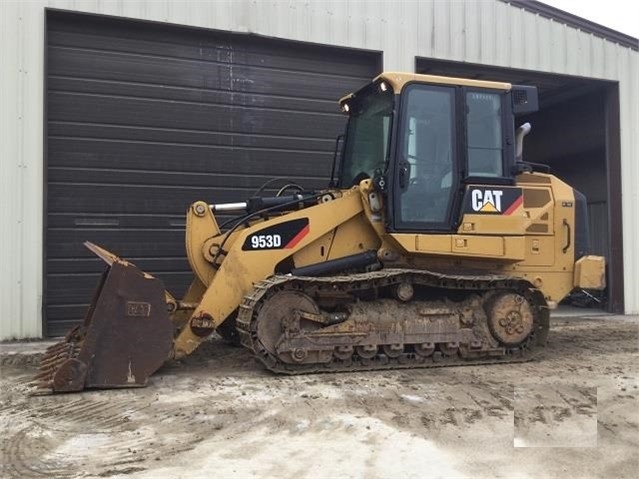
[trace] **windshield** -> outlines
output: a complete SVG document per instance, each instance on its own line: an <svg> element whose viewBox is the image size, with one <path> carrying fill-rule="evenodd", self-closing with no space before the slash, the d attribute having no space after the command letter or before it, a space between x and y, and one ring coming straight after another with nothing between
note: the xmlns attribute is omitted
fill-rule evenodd
<svg viewBox="0 0 639 479"><path fill-rule="evenodd" d="M347 129L345 149L343 156L340 180L340 187L350 187L369 177L373 177L376 169L385 170L389 147L391 122L393 103L393 94L390 90L383 92L376 87L369 93L360 93L350 106L352 108Z"/></svg>

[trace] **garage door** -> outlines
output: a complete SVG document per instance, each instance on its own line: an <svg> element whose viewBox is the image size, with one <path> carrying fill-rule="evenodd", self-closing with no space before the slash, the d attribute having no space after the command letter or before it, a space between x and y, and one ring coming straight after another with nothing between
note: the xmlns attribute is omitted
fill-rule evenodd
<svg viewBox="0 0 639 479"><path fill-rule="evenodd" d="M255 36L51 11L47 15L47 204L45 298L46 334L56 337L81 320L103 266L81 246L87 240L101 244L163 279L169 290L181 296L191 278L184 253L184 211L197 198L213 202L239 201L253 194L267 179L286 176L310 188L327 184L335 138L344 129L344 118L338 111L336 99L370 80L380 71L381 54L281 41Z"/></svg>

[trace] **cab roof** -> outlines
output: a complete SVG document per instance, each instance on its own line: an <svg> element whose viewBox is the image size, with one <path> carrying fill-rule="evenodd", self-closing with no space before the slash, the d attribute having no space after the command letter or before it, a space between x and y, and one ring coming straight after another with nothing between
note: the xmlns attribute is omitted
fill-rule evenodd
<svg viewBox="0 0 639 479"><path fill-rule="evenodd" d="M510 91L512 87L510 83L468 79L464 78L440 76L399 72L384 72L373 79L372 83L379 81L385 81L391 86L395 94L400 93L404 86L411 82L459 86L499 90ZM352 93L340 99L340 104L352 96Z"/></svg>
<svg viewBox="0 0 639 479"><path fill-rule="evenodd" d="M384 80L392 86L395 93L399 93L404 86L409 82L430 83L481 88L502 90L509 91L512 86L510 83L498 82L452 77L430 75L410 73L394 72L383 72L372 81Z"/></svg>

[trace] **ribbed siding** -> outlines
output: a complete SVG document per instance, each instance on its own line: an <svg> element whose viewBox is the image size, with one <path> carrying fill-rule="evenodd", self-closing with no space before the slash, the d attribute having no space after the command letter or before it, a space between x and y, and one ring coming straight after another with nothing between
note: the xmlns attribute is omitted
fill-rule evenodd
<svg viewBox="0 0 639 479"><path fill-rule="evenodd" d="M0 133L0 204L0 263L2 271L0 276L0 328L5 331L4 336L12 334L20 335L23 322L20 301L21 288L19 282L21 275L21 259L18 254L21 242L21 223L22 213L17 199L21 192L22 170L20 162L22 142L17 139L12 139L10 135L21 134L22 130L19 120L22 105L21 94L22 83L19 71L21 60L19 54L23 49L19 48L3 48L0 60ZM20 29L18 5L0 6L0 40L2 45L15 44L19 41Z"/></svg>
<svg viewBox="0 0 639 479"><path fill-rule="evenodd" d="M41 336L42 274L42 255L43 141L43 96L42 92L43 70L44 15L40 4L33 4L2 2L0 6L0 30L1 34L0 59L0 165L0 339L31 337Z"/></svg>
<svg viewBox="0 0 639 479"><path fill-rule="evenodd" d="M211 2L168 0L111 2L59 0L32 2L26 7L43 15L42 6L240 32L251 32L288 39L384 51L387 69L413 70L415 56L439 58L616 80L616 49L630 50L595 36L500 1L452 2L429 0L410 2L352 0L279 1L267 2L255 0L218 0Z"/></svg>
<svg viewBox="0 0 639 479"><path fill-rule="evenodd" d="M265 2L254 0L232 0L209 2L172 0L105 2L64 1L0 2L0 19L3 35L1 64L2 72L2 141L0 145L2 184L0 212L3 225L0 241L1 278L0 337L40 335L41 271L43 101L42 97L44 6L225 30L257 33L296 40L384 51L385 69L413 70L416 56L438 58L584 76L620 82L625 288L625 306L628 313L639 313L639 252L635 245L639 232L639 217L636 213L639 191L639 106L638 53L587 33L499 1L463 2L424 1L415 2L342 0L309 0Z"/></svg>
<svg viewBox="0 0 639 479"><path fill-rule="evenodd" d="M639 235L639 215L638 211L639 197L639 56L636 52L617 46L620 99L620 117L622 185L622 213L624 249L623 254L624 262L625 308L627 313L639 314L639 248L637 242Z"/></svg>

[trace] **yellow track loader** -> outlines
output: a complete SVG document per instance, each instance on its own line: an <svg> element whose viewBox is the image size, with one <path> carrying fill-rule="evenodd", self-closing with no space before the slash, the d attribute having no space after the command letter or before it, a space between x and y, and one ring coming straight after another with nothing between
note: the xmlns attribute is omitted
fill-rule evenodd
<svg viewBox="0 0 639 479"><path fill-rule="evenodd" d="M386 72L360 90L339 100L348 122L342 143L338 140L330 183L324 190L310 191L290 184L275 197L254 197L245 202L217 204L197 200L186 212L186 253L195 278L184 297L178 300L165 290L163 282L95 244L86 245L109 265L83 323L47 352L42 363L39 385L58 393L85 389L143 386L164 361L189 355L215 331L228 340L240 343L271 371L288 374L508 362L526 360L534 348L547 342L550 309L575 288L596 289L604 288L604 258L589 255L585 196L552 175L545 166L523 160L521 144L531 125L515 126L515 115L537 110L537 91L534 87L465 79ZM231 212L239 216L229 229L222 231L215 214Z"/></svg>

